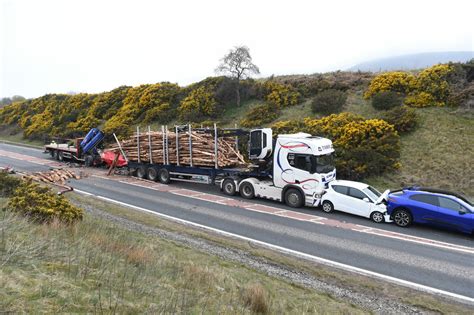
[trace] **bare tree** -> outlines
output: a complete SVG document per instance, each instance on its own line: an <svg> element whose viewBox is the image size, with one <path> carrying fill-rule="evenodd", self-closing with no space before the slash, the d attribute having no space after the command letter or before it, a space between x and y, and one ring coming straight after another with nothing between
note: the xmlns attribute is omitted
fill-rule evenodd
<svg viewBox="0 0 474 315"><path fill-rule="evenodd" d="M215 72L229 75L236 80L236 88L237 106L240 106L240 80L244 79L248 77L252 74L258 74L260 73L259 69L256 65L252 63L252 59L250 55L249 48L245 46L236 46L225 55L221 60L221 64L216 68Z"/></svg>

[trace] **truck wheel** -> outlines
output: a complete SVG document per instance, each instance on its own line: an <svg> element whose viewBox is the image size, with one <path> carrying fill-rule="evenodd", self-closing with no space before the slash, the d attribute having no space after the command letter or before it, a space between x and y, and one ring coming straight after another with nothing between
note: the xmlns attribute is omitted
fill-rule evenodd
<svg viewBox="0 0 474 315"><path fill-rule="evenodd" d="M147 170L145 166L142 166L138 167L136 172L137 176L137 177L142 179L146 178L147 174Z"/></svg>
<svg viewBox="0 0 474 315"><path fill-rule="evenodd" d="M92 156L89 155L85 157L85 159L84 163L86 167L90 167L94 165L93 164L94 160Z"/></svg>
<svg viewBox="0 0 474 315"><path fill-rule="evenodd" d="M252 184L248 182L245 182L241 184L239 189L241 197L248 199L252 199L256 196L255 195L254 189Z"/></svg>
<svg viewBox="0 0 474 315"><path fill-rule="evenodd" d="M286 191L285 196L285 203L289 206L295 208L299 208L303 206L304 202L303 196L299 190L292 188L291 188Z"/></svg>
<svg viewBox="0 0 474 315"><path fill-rule="evenodd" d="M222 188L225 194L231 196L235 195L236 191L236 187L235 182L234 180L230 178L225 178L222 185Z"/></svg>
<svg viewBox="0 0 474 315"><path fill-rule="evenodd" d="M147 171L147 178L150 180L154 181L158 181L158 172L156 168L154 167L149 167Z"/></svg>
<svg viewBox="0 0 474 315"><path fill-rule="evenodd" d="M59 152L59 158L58 156L59 161L63 162L64 161L64 157L62 152Z"/></svg>
<svg viewBox="0 0 474 315"><path fill-rule="evenodd" d="M59 155L60 153L57 149L55 152L55 159L58 160L59 160Z"/></svg>
<svg viewBox="0 0 474 315"><path fill-rule="evenodd" d="M158 179L160 183L165 184L169 184L171 180L170 179L170 175L168 170L164 168L163 168L159 170L158 175Z"/></svg>
<svg viewBox="0 0 474 315"><path fill-rule="evenodd" d="M55 151L54 150L50 150L49 152L52 158L55 158Z"/></svg>

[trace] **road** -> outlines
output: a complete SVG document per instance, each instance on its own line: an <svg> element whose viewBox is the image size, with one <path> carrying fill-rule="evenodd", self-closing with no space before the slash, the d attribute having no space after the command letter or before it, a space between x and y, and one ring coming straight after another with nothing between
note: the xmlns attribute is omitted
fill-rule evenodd
<svg viewBox="0 0 474 315"><path fill-rule="evenodd" d="M106 177L103 170L96 170L92 176L69 182L76 190L88 193L150 211L177 218L281 248L356 268L420 286L425 286L473 303L474 299L474 238L460 233L434 229L422 226L413 226L408 229L401 229L392 224L376 224L367 219L341 213L326 214L320 210L307 208L299 210L291 209L280 203L263 200L244 200L239 197L223 196L217 187L187 183L175 183L164 185L123 176ZM45 170L59 165L39 150L0 143L0 167L12 166L19 171L34 171Z"/></svg>

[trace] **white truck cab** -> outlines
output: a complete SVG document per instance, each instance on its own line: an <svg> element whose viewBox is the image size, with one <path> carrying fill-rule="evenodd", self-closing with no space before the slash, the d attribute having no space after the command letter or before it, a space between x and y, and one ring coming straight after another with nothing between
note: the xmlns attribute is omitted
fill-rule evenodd
<svg viewBox="0 0 474 315"><path fill-rule="evenodd" d="M254 160L267 160L271 165L271 172L267 178L245 178L238 183L237 189L244 198L258 197L282 201L293 207L310 206L317 207L328 182L334 180L336 176L336 172L333 161L333 148L331 140L302 133L280 135L273 141L271 128L265 128L251 131L250 136L249 157Z"/></svg>

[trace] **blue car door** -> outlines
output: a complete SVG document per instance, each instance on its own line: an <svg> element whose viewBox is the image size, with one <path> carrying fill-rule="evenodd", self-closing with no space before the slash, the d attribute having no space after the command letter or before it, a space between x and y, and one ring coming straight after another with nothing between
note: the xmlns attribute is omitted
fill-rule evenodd
<svg viewBox="0 0 474 315"><path fill-rule="evenodd" d="M452 228L470 233L473 229L472 226L473 222L472 215L466 208L456 201L446 197L438 196L439 205L438 210L438 218L441 224L447 227Z"/></svg>
<svg viewBox="0 0 474 315"><path fill-rule="evenodd" d="M413 218L415 222L437 224L438 216L438 200L437 196L425 194L414 194L409 197L412 202L410 205L412 212Z"/></svg>

